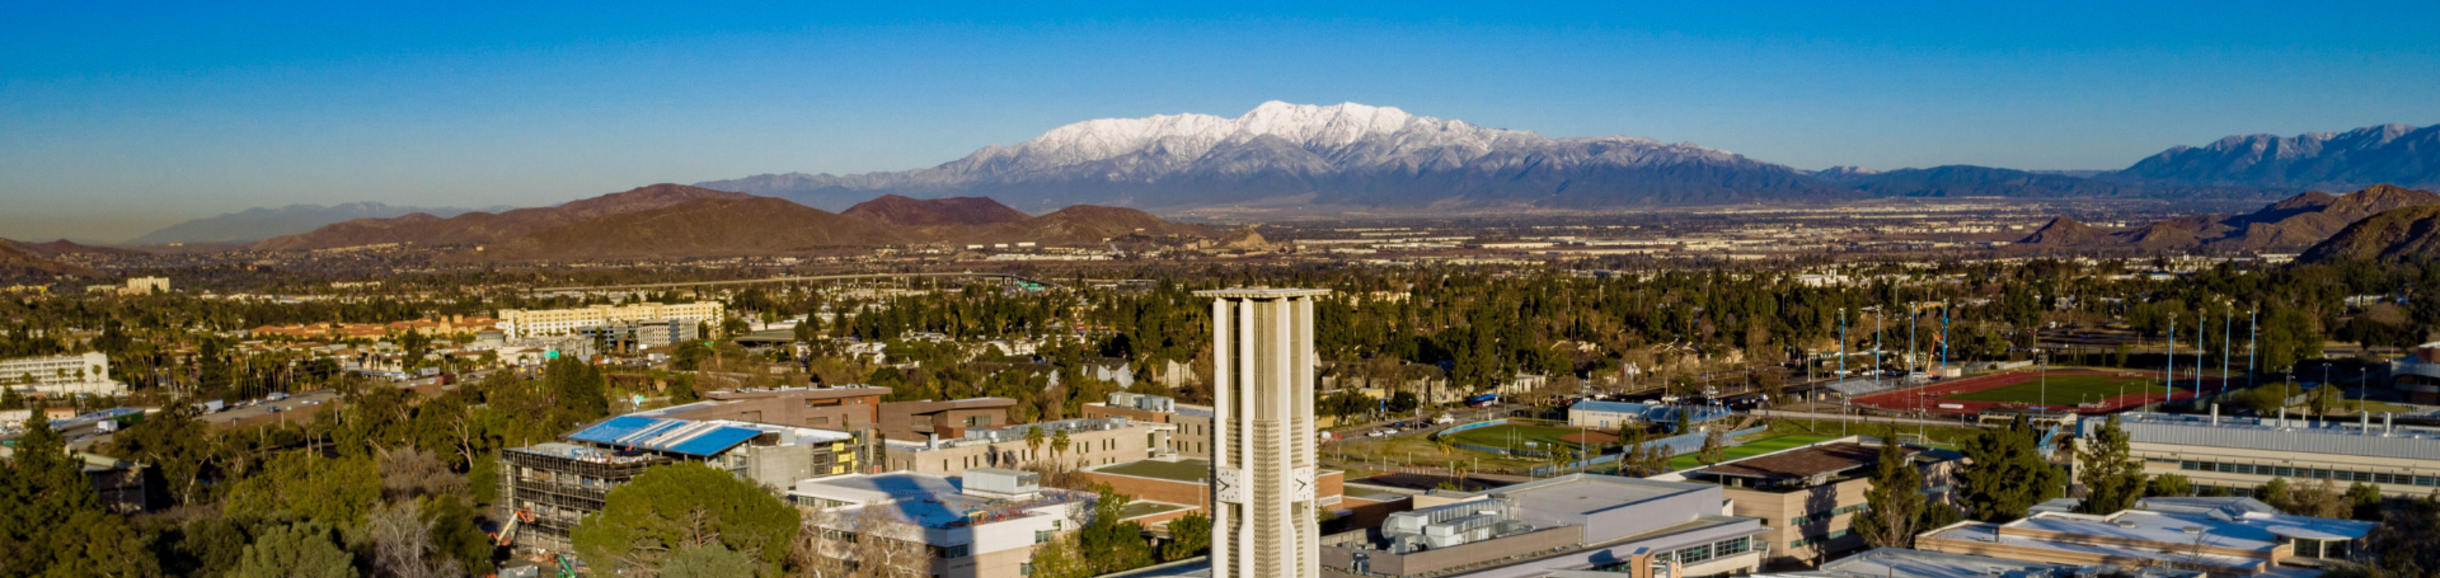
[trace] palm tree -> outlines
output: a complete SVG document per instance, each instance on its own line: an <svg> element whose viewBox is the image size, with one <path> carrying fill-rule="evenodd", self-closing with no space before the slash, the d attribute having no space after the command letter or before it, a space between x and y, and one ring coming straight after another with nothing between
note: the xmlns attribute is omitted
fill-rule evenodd
<svg viewBox="0 0 2440 578"><path fill-rule="evenodd" d="M1031 460L1037 459L1038 453L1045 441L1044 435L1038 426L1033 426L1028 428L1024 435L1024 439L1025 443L1029 449L1028 459Z"/></svg>
<svg viewBox="0 0 2440 578"><path fill-rule="evenodd" d="M1059 430L1051 439L1050 444L1053 450L1055 457L1063 463L1064 458L1064 454L1070 447L1072 442L1069 435L1066 430Z"/></svg>

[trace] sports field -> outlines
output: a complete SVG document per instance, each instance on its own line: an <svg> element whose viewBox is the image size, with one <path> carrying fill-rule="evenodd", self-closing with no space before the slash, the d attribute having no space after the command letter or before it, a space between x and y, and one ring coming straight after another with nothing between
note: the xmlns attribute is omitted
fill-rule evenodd
<svg viewBox="0 0 2440 578"><path fill-rule="evenodd" d="M2072 407L2082 403L2101 401L2132 393L2159 392L2162 388L2160 380L2151 376L2136 376L2082 373L2053 375L1995 388L1946 396L1944 401L1969 401L2008 402L2048 406Z"/></svg>
<svg viewBox="0 0 2440 578"><path fill-rule="evenodd" d="M1457 442L1493 448L1503 448L1523 450L1544 450L1560 444L1572 449L1577 445L1566 438L1580 432L1578 428L1568 427L1505 424L1463 431L1451 436Z"/></svg>
<svg viewBox="0 0 2440 578"><path fill-rule="evenodd" d="M1723 450L1723 461L1743 458L1796 447L1828 440L1834 438L1822 436L1797 434L1767 438L1729 447ZM1673 471L1689 469L1702 466L1699 454L1686 454L1671 459L1668 464L1668 468Z"/></svg>

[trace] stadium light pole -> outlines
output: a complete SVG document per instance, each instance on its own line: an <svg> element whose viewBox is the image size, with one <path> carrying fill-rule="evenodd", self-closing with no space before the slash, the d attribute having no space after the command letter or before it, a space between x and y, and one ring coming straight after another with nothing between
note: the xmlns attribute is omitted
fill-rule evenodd
<svg viewBox="0 0 2440 578"><path fill-rule="evenodd" d="M2198 311L2198 320L2196 328L2197 349L2196 358L2197 367L2194 377L2194 384L2197 398L2200 398L2200 393L2203 377L2205 371L2204 358L2207 348L2204 339L2207 334L2207 310Z"/></svg>
<svg viewBox="0 0 2440 578"><path fill-rule="evenodd" d="M2249 314L2248 370L2248 388L2255 387L2255 376L2258 372L2256 365L2256 354L2259 331L2258 322L2259 304L2257 303Z"/></svg>
<svg viewBox="0 0 2440 578"><path fill-rule="evenodd" d="M2176 343L2176 314L2172 311L2169 327L2169 332L2165 356L2167 360L2166 367L2167 374L2165 378L2166 394L2163 405L2173 398L2176 380L2174 373L2175 368L2174 353Z"/></svg>
<svg viewBox="0 0 2440 578"><path fill-rule="evenodd" d="M2224 394L2229 380L2230 361L2232 344L2231 334L2233 323L2233 303L2231 308L2224 312L2222 370L2222 376L2217 389L2219 393Z"/></svg>

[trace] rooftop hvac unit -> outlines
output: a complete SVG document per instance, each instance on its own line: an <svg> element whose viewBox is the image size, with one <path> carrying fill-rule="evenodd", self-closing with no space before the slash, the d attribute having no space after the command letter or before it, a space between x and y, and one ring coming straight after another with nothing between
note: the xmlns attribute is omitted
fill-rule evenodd
<svg viewBox="0 0 2440 578"><path fill-rule="evenodd" d="M1040 475L1033 472L992 468L975 468L964 471L962 489L965 493L1004 496L1013 496L1037 493L1040 491Z"/></svg>

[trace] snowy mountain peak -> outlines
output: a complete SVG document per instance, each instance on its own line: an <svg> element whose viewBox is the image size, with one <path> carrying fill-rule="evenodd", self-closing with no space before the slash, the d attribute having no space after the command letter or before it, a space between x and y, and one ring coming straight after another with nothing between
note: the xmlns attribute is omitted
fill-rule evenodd
<svg viewBox="0 0 2440 578"><path fill-rule="evenodd" d="M1150 207L1188 206L1310 194L1324 202L1354 205L1497 204L1548 204L1567 207L1729 202L1756 191L1799 197L1835 196L1838 189L1785 167L1687 143L1673 145L1642 137L1550 138L1528 131L1486 128L1461 121L1417 115L1398 108L1352 103L1317 105L1270 101L1232 118L1194 113L1090 120L1056 127L1036 138L1008 146L990 146L934 168L843 176L790 174L705 183L713 189L796 195L812 204L834 206L866 192L881 191L920 197L948 195L997 195L1024 208L1053 208L1063 201Z"/></svg>

